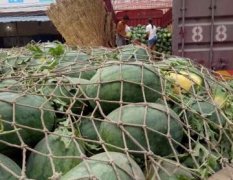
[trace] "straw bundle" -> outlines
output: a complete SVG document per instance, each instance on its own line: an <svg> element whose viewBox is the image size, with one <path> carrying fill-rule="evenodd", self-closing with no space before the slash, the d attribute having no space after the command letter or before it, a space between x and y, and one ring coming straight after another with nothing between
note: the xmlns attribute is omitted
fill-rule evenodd
<svg viewBox="0 0 233 180"><path fill-rule="evenodd" d="M112 15L106 11L105 3L101 0L93 0L89 1L85 0L57 0L56 4L52 4L47 12L48 16L65 39L67 44L71 45L86 46L113 46L114 38L114 25L112 19Z"/></svg>

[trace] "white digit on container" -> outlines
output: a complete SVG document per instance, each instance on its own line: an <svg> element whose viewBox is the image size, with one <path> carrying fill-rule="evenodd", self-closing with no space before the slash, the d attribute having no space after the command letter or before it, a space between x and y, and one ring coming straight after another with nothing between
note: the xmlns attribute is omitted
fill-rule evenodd
<svg viewBox="0 0 233 180"><path fill-rule="evenodd" d="M193 33L192 38L193 42L201 42L203 39L204 38L203 33L203 28L200 26L195 26L194 28L193 26L192 33Z"/></svg>
<svg viewBox="0 0 233 180"><path fill-rule="evenodd" d="M217 41L218 41L222 42L226 40L227 38L227 29L225 25L219 25L218 27L217 25L216 32L216 38L215 36L216 40Z"/></svg>

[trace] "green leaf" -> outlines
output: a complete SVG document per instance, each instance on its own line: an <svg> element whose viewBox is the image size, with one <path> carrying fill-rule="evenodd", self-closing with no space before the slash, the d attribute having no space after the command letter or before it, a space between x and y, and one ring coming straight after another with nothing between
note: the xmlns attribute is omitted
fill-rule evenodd
<svg viewBox="0 0 233 180"><path fill-rule="evenodd" d="M98 151L101 150L101 147L98 145L93 144L85 143L85 146L90 150L94 150Z"/></svg>
<svg viewBox="0 0 233 180"><path fill-rule="evenodd" d="M54 57L58 57L62 55L63 53L64 55L65 49L64 51L64 46L62 44L58 44L55 48L50 48L49 51L50 55Z"/></svg>
<svg viewBox="0 0 233 180"><path fill-rule="evenodd" d="M219 159L214 156L212 155L211 154L207 160L208 165L213 169L216 169L218 165L217 160Z"/></svg>
<svg viewBox="0 0 233 180"><path fill-rule="evenodd" d="M69 127L70 119L71 118L66 118L66 120L62 122L59 123L60 125L65 127L68 128Z"/></svg>
<svg viewBox="0 0 233 180"><path fill-rule="evenodd" d="M40 48L38 45L33 44L29 44L27 47L29 51L30 50L31 51L34 58L38 59L42 57L44 53Z"/></svg>
<svg viewBox="0 0 233 180"><path fill-rule="evenodd" d="M68 104L63 101L57 98L53 100L54 102L62 106L66 106Z"/></svg>
<svg viewBox="0 0 233 180"><path fill-rule="evenodd" d="M62 136L58 137L62 139L61 140L64 144L66 149L67 148L68 148L70 144L72 141L72 139L67 137L63 137L66 136L72 137L70 136L72 136L72 132L71 132L65 127L59 127L59 128L55 130L55 134L56 133Z"/></svg>

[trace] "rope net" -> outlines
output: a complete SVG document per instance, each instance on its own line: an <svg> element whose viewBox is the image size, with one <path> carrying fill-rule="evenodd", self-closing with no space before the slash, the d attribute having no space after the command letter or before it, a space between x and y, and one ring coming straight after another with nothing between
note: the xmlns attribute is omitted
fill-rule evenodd
<svg viewBox="0 0 233 180"><path fill-rule="evenodd" d="M156 52L149 53L146 49L140 46L130 45L114 49L100 47L96 48L73 48L57 43L35 44L31 43L25 48L0 51L0 176L4 179L60 179L137 180L161 180L174 179L178 180L195 179L206 179L225 167L231 167L232 145L233 94L231 82L227 82L221 77L201 66L194 64L191 60L178 57L165 56Z"/></svg>

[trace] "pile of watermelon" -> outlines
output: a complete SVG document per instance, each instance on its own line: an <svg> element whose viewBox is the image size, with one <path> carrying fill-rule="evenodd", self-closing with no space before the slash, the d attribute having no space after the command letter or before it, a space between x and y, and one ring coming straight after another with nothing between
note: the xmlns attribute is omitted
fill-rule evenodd
<svg viewBox="0 0 233 180"><path fill-rule="evenodd" d="M169 57L156 62L147 50L140 46L130 45L115 49L97 48L74 49L59 43L48 43L44 44L30 44L18 51L12 50L0 53L0 177L4 179L55 179L70 180L74 179L127 180L164 180L173 179L177 180L202 179L207 179L225 166L231 164L233 149L232 143L233 95L232 82L227 82L207 69L195 64L191 60L178 57Z"/></svg>
<svg viewBox="0 0 233 180"><path fill-rule="evenodd" d="M157 31L157 36L156 51L157 51L161 53L171 55L172 51L172 35L170 31L166 28L158 28Z"/></svg>
<svg viewBox="0 0 233 180"><path fill-rule="evenodd" d="M171 55L172 51L172 35L168 28L165 28L157 27L157 37L156 50L157 52L169 55ZM146 26L142 25L138 25L135 27L131 27L131 33L130 33L132 41L137 40L144 44L147 44L146 35L147 35L146 30Z"/></svg>
<svg viewBox="0 0 233 180"><path fill-rule="evenodd" d="M131 29L131 39L134 40L139 40L141 43L146 44L147 44L146 37L147 33L146 32L146 26L144 25L140 25L140 24L134 27L129 28Z"/></svg>

